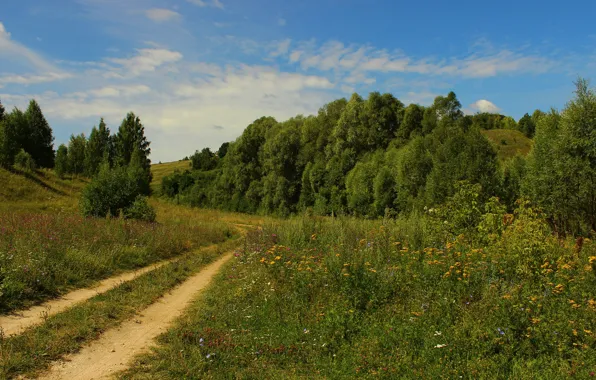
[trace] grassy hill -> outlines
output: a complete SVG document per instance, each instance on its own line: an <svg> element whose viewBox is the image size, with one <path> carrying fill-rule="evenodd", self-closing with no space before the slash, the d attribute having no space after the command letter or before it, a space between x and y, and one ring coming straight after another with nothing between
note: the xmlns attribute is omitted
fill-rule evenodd
<svg viewBox="0 0 596 380"><path fill-rule="evenodd" d="M16 205L20 208L68 208L75 207L78 201L78 194L88 181L87 179L79 178L70 178L60 179L50 170L38 170L34 172L23 172L16 170L10 171L0 168L0 205L0 209L7 208L14 209Z"/></svg>
<svg viewBox="0 0 596 380"><path fill-rule="evenodd" d="M151 184L151 188L154 193L158 193L161 187L162 178L172 173L177 170L182 171L190 168L190 160L185 160L181 161L178 161L166 163L154 164L150 167L153 175L152 183Z"/></svg>
<svg viewBox="0 0 596 380"><path fill-rule="evenodd" d="M524 134L516 130L500 129L496 129L492 130L484 130L482 132L494 146L500 160L506 160L512 158L517 155L527 155L530 151L532 147L533 141L525 136Z"/></svg>

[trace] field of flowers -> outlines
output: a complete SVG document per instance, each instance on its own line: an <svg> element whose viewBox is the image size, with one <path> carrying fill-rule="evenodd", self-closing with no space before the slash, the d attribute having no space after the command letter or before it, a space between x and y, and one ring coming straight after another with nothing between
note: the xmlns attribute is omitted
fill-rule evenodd
<svg viewBox="0 0 596 380"><path fill-rule="evenodd" d="M70 289L84 286L122 271L141 267L157 261L167 259L207 244L221 242L231 236L230 228L218 221L186 218L184 222L172 217L153 224L119 219L86 219L73 212L41 212L18 211L0 213L0 312L5 312L49 297L56 296Z"/></svg>
<svg viewBox="0 0 596 380"><path fill-rule="evenodd" d="M522 206L514 214L493 220L493 229L474 239L461 234L430 246L421 244L441 240L445 235L431 235L432 228L414 231L400 220L366 221L346 218L322 219L307 216L269 224L248 236L246 243L211 291L198 301L177 327L164 335L156 352L143 358L125 374L125 378L183 378L188 376L214 378L377 377L394 378L588 378L596 374L596 246L589 240L556 239L540 214Z"/></svg>

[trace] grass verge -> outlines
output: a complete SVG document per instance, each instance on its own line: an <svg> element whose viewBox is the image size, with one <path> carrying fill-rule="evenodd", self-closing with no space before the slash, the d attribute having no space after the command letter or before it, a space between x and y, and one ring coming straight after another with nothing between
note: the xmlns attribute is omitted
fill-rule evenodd
<svg viewBox="0 0 596 380"><path fill-rule="evenodd" d="M349 218L330 220L299 218L266 225L263 232L251 234L242 254L236 257L175 327L160 337L160 345L153 353L142 356L122 377L127 379L234 378L256 379L265 378L458 378L533 379L537 377L553 379L588 378L596 372L596 244L586 240L580 251L570 239L561 241L550 234L545 222L532 212L521 212L507 222L501 236L495 236L482 248L461 237L443 242L432 238L430 231L419 241L440 241L433 246L416 247L399 221L361 221Z"/></svg>
<svg viewBox="0 0 596 380"><path fill-rule="evenodd" d="M124 271L142 267L158 261L168 259L208 244L223 242L232 235L231 229L224 223L205 217L198 211L182 220L174 218L176 206L161 210L160 223L151 224L142 222L118 219L102 219L84 218L72 212L54 213L8 212L0 214L0 310L5 312L59 295L73 289L91 285L94 281L106 278Z"/></svg>
<svg viewBox="0 0 596 380"><path fill-rule="evenodd" d="M175 262L148 273L57 315L47 319L43 325L29 329L19 336L11 337L0 337L0 378L13 378L19 375L34 376L49 366L50 362L77 351L87 342L95 339L104 331L120 324L159 299L163 294L195 273L222 253L230 250L239 244L237 240L231 240L222 244L186 254Z"/></svg>

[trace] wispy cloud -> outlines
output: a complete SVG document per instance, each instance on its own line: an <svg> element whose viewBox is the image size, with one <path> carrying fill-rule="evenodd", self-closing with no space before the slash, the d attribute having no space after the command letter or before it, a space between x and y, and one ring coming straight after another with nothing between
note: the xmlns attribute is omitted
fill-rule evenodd
<svg viewBox="0 0 596 380"><path fill-rule="evenodd" d="M109 61L119 65L126 69L127 73L133 75L137 75L144 72L153 72L159 67L167 63L173 63L179 61L183 58L182 54L176 51L156 48L154 49L137 49L137 53L135 56L128 58L110 58Z"/></svg>
<svg viewBox="0 0 596 380"><path fill-rule="evenodd" d="M168 9L158 8L153 8L152 9L148 9L145 13L148 18L156 22L160 23L180 20L181 16L179 13Z"/></svg>
<svg viewBox="0 0 596 380"><path fill-rule="evenodd" d="M32 50L21 44L13 40L11 34L6 29L3 23L0 21L0 59L4 61L17 61L21 65L27 66L30 68L42 71L51 72L56 72L57 68L48 61Z"/></svg>
<svg viewBox="0 0 596 380"><path fill-rule="evenodd" d="M196 5L200 7L211 7L218 8L223 10L225 8L223 3L219 0L188 0L186 1L190 3Z"/></svg>

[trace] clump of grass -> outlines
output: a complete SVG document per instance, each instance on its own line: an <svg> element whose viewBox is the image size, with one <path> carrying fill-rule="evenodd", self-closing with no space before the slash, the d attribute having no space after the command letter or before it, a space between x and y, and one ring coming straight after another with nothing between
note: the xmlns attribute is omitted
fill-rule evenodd
<svg viewBox="0 0 596 380"><path fill-rule="evenodd" d="M100 219L86 218L74 213L37 213L20 212L0 213L0 300L0 311L7 311L60 294L70 289L89 285L94 281L108 277L122 271L141 267L157 261L168 259L206 244L222 242L231 236L230 229L224 224L198 218L189 218L183 222L164 219L162 223L147 223L118 219Z"/></svg>
<svg viewBox="0 0 596 380"><path fill-rule="evenodd" d="M562 241L553 236L539 213L521 207L516 215L503 219L502 234L488 238L485 246L476 246L463 235L446 241L438 236L417 236L418 242L437 242L421 249L411 244L401 221L360 221L348 218L328 219L300 218L268 224L259 232L250 234L243 251L176 327L161 337L161 345L154 353L140 358L135 366L124 374L124 378L294 378L298 377L475 378L534 378L536 372L547 378L589 377L596 369L596 246L588 239L580 249L570 240Z"/></svg>
<svg viewBox="0 0 596 380"><path fill-rule="evenodd" d="M176 261L137 278L105 293L97 296L64 312L48 318L43 325L29 329L21 335L13 337L0 337L0 378L12 378L19 375L35 376L39 371L48 367L50 362L77 351L87 342L96 338L104 331L117 325L154 302L166 292L196 272L221 254L237 245L237 241L231 240L218 246L187 254Z"/></svg>

